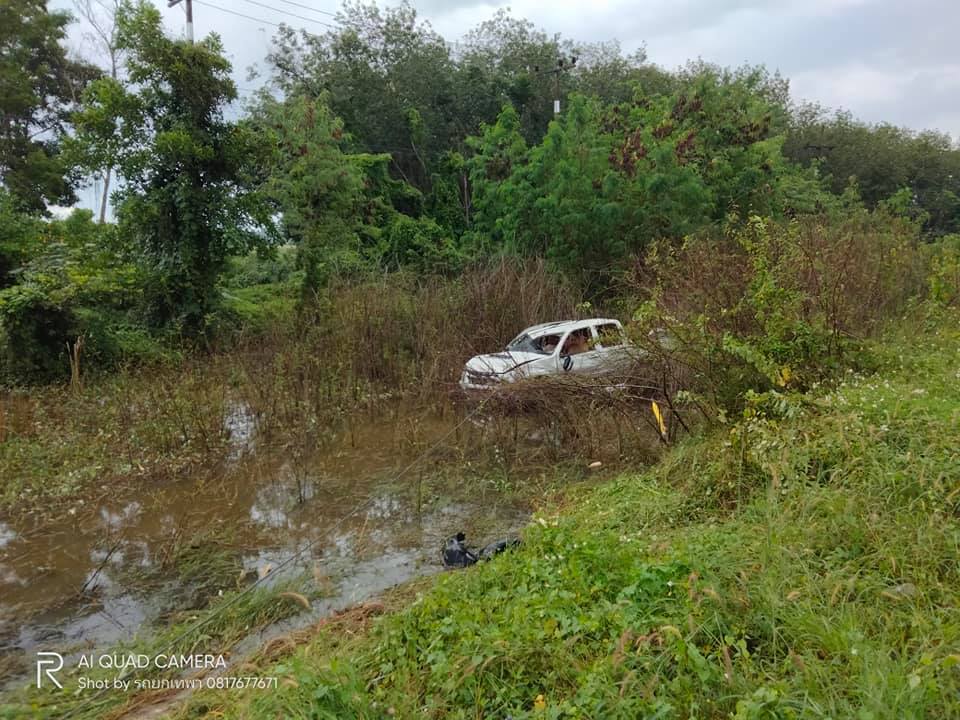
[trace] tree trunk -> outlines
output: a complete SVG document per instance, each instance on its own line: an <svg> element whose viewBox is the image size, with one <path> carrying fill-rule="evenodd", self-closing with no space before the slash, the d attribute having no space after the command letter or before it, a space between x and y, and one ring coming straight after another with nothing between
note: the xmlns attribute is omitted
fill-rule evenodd
<svg viewBox="0 0 960 720"><path fill-rule="evenodd" d="M108 167L104 172L104 180L103 193L101 201L99 217L99 223L102 224L105 222L105 217L107 208L112 168Z"/></svg>

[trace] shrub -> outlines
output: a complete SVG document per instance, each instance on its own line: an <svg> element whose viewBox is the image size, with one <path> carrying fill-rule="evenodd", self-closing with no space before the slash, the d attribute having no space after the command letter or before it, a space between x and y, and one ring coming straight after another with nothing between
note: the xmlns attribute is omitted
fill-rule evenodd
<svg viewBox="0 0 960 720"><path fill-rule="evenodd" d="M71 310L55 302L36 285L18 285L0 292L0 342L2 346L0 353L0 379L9 380L47 379L66 375L68 366L66 359L66 342L79 334L77 318Z"/></svg>
<svg viewBox="0 0 960 720"><path fill-rule="evenodd" d="M450 236L432 218L415 218L400 214L395 217L382 234L378 246L380 264L389 269L394 270L406 268L421 274L445 274L461 268L463 258Z"/></svg>
<svg viewBox="0 0 960 720"><path fill-rule="evenodd" d="M748 390L763 391L775 388L802 389L826 378L842 364L856 361L863 340L874 335L923 288L923 264L915 225L880 214L855 211L845 218L809 217L781 223L754 216L745 226L723 234L707 233L691 236L679 247L658 245L637 265L634 281L645 299L635 316L642 331L639 338L665 373L682 377L682 385L707 400L714 412L739 410ZM655 329L668 329L671 343L651 342L645 333Z"/></svg>
<svg viewBox="0 0 960 720"><path fill-rule="evenodd" d="M8 287L14 280L13 271L19 267L39 243L42 224L35 218L18 211L10 195L0 188L0 288Z"/></svg>
<svg viewBox="0 0 960 720"><path fill-rule="evenodd" d="M66 220L35 224L36 245L43 248L16 271L17 284L0 291L0 378L6 381L43 381L66 377L70 371L66 356L67 344L84 335L83 358L97 366L111 366L130 356L127 352L143 343L128 344L140 298L141 277L135 266L125 261L117 245L113 227L94 224L90 211L76 211Z"/></svg>
<svg viewBox="0 0 960 720"><path fill-rule="evenodd" d="M221 281L222 287L241 288L274 283L285 283L292 280L296 274L296 248L288 245L265 252L252 252L244 256L230 258L227 269Z"/></svg>
<svg viewBox="0 0 960 720"><path fill-rule="evenodd" d="M930 263L930 274L928 278L930 297L932 301L945 306L956 306L960 301L960 235L947 235L929 247Z"/></svg>

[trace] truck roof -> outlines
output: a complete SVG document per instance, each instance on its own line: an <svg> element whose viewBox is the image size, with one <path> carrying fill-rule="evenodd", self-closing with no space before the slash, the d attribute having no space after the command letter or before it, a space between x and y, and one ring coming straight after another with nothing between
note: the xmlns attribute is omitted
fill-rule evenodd
<svg viewBox="0 0 960 720"><path fill-rule="evenodd" d="M532 326L521 332L520 335L526 334L533 338L554 333L560 334L592 325L612 323L620 326L619 320L609 318L589 318L575 321L566 320L544 323Z"/></svg>

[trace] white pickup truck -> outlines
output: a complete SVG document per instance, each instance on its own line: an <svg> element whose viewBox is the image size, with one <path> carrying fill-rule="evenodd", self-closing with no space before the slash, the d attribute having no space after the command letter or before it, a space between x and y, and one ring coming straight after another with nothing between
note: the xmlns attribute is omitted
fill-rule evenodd
<svg viewBox="0 0 960 720"><path fill-rule="evenodd" d="M546 323L527 328L511 341L503 352L475 356L467 362L459 384L464 390L486 390L505 382L511 382L534 377L575 373L595 375L609 374L626 368L630 362L632 349L618 320L606 318L595 318L582 320Z"/></svg>

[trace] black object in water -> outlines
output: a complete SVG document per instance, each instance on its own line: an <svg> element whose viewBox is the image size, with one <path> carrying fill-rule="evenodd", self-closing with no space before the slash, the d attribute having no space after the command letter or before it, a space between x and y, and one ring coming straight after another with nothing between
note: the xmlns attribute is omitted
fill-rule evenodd
<svg viewBox="0 0 960 720"><path fill-rule="evenodd" d="M460 532L446 541L442 552L443 563L446 567L461 568L474 564L480 560L487 560L509 548L519 545L519 538L507 538L490 543L478 551L470 548L466 545L464 532Z"/></svg>

